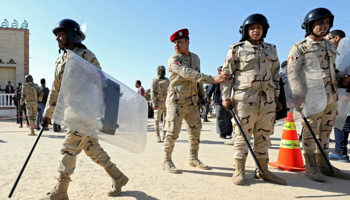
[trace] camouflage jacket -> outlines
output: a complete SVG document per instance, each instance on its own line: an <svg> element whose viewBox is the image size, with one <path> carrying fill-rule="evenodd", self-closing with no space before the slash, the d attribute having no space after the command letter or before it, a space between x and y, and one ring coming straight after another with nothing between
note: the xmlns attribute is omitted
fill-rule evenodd
<svg viewBox="0 0 350 200"><path fill-rule="evenodd" d="M289 66L291 62L297 62L292 64L297 66L305 64L309 61L301 59L300 60L301 56L310 54L314 54L318 59L323 77L323 81L327 92L336 91L337 87L337 76L341 77L341 73L336 74L335 69L335 62L337 51L335 45L331 42L327 40L320 41L316 41L308 37L300 41L293 46L291 48L289 52L288 59ZM290 83L291 85L298 84L299 79L299 75L296 70L292 69L288 67L288 79L291 80ZM307 62L305 63L297 63L299 62ZM296 90L292 92L297 92Z"/></svg>
<svg viewBox="0 0 350 200"><path fill-rule="evenodd" d="M23 83L21 94L20 104L23 105L25 102L27 106L30 106L32 104L37 104L42 98L44 94L40 89L38 85L32 82L28 82L30 83ZM38 94L39 92L39 96Z"/></svg>
<svg viewBox="0 0 350 200"><path fill-rule="evenodd" d="M48 98L45 110L43 116L46 117L51 118L55 109L55 105L56 106L62 79L65 67L65 65L67 58L67 53L65 53L57 59L56 63L55 74L53 82L52 87L48 96ZM72 50L72 51L86 60L91 63L98 68L101 69L100 64L97 59L94 53L87 49L76 47Z"/></svg>
<svg viewBox="0 0 350 200"><path fill-rule="evenodd" d="M170 76L170 84L169 84L167 100L166 99L167 104L174 103L178 105L192 105L196 106L198 101L198 94L197 83L202 83L211 84L213 80L213 77L200 73L200 60L198 56L190 51L190 56L184 56L180 53L176 53L171 56L168 61L168 69Z"/></svg>
<svg viewBox="0 0 350 200"><path fill-rule="evenodd" d="M151 88L151 101L154 107L155 106L159 106L159 104L165 104L166 99L167 95L167 91L169 84L169 79L165 77L163 78L161 78L157 77L152 80L150 90Z"/></svg>
<svg viewBox="0 0 350 200"><path fill-rule="evenodd" d="M220 84L222 92L222 101L226 100L232 97L234 101L242 101L255 102L258 96L259 92L264 92L267 97L267 102L271 102L275 101L275 97L279 96L280 89L279 84L280 77L279 76L279 60L277 54L276 48L274 45L262 42L258 45L254 45L247 41L232 44L227 55L225 62L223 66L222 73L226 73L234 75L232 79L227 83L222 83Z"/></svg>

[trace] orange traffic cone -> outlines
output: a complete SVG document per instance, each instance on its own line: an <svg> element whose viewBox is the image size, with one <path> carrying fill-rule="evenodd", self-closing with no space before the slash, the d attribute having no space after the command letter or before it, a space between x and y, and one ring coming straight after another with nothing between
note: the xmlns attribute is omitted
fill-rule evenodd
<svg viewBox="0 0 350 200"><path fill-rule="evenodd" d="M288 112L287 118L286 118L280 145L279 153L277 162L269 162L269 165L274 167L288 171L305 171L305 166L302 157L299 141L293 116L293 112Z"/></svg>

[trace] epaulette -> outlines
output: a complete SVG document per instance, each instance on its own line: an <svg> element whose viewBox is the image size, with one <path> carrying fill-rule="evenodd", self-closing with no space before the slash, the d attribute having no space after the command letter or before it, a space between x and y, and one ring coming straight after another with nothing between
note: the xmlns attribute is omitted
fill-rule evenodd
<svg viewBox="0 0 350 200"><path fill-rule="evenodd" d="M307 40L305 39L303 39L301 40L294 45L295 46L296 46L299 51L303 54L305 54L307 50L307 44L306 46Z"/></svg>
<svg viewBox="0 0 350 200"><path fill-rule="evenodd" d="M267 43L266 42L262 42L263 45L270 46L270 47L275 49L277 47L273 44Z"/></svg>
<svg viewBox="0 0 350 200"><path fill-rule="evenodd" d="M232 48L239 46L241 46L241 45L245 43L243 42L237 42L239 43L232 44L231 47Z"/></svg>

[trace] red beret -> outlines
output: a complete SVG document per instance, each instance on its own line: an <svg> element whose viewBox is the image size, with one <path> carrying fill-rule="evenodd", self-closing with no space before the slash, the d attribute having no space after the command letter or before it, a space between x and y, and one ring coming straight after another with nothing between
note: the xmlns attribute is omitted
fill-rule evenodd
<svg viewBox="0 0 350 200"><path fill-rule="evenodd" d="M170 36L170 41L173 42L178 39L185 37L189 35L189 33L188 29L182 29L180 30L179 30L174 33Z"/></svg>

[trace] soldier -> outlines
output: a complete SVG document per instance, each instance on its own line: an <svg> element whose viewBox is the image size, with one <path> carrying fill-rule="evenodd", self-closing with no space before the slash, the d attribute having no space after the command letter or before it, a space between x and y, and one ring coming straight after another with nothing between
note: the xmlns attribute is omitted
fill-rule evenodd
<svg viewBox="0 0 350 200"><path fill-rule="evenodd" d="M234 76L231 82L222 84L222 103L226 108L233 104L233 109L248 140L254 135L254 152L264 172L262 174L256 167L254 178L261 179L274 183L281 184L286 184L285 180L268 171L268 150L270 142L270 136L274 128L274 121L276 113L276 105L281 108L281 106L278 100L280 88L279 87L279 61L275 45L269 44L263 41L267 34L269 24L265 16L261 14L254 14L247 17L240 28L240 32L242 35L240 42L232 45L227 55L222 71L223 72ZM235 171L232 178L234 184L243 185L245 180L245 164L248 152L248 147L236 124L234 124L234 145Z"/></svg>
<svg viewBox="0 0 350 200"><path fill-rule="evenodd" d="M166 111L165 102L167 95L167 91L169 84L169 79L165 77L165 72L166 74L165 68L163 65L159 65L161 66L158 66L157 71L158 76L152 80L151 85L151 101L153 106L155 123L156 140L157 142L161 142L161 140L159 130L159 122L161 119L163 113L163 119L165 119L166 115ZM164 129L164 125L165 123L163 121L163 131L162 140L166 139L165 138L166 131Z"/></svg>
<svg viewBox="0 0 350 200"><path fill-rule="evenodd" d="M162 164L162 168L168 172L173 173L179 173L179 171L172 162L171 156L175 142L181 130L182 119L184 119L186 123L189 136L190 156L189 165L203 169L209 169L209 167L201 162L198 158L198 154L200 138L201 121L198 109L198 98L197 83L206 83L208 84L222 82L227 80L226 75L221 75L214 77L200 73L200 61L197 55L189 51L189 33L187 29L181 29L170 36L170 41L174 43L174 48L176 53L171 56L168 61L168 68L170 76L170 84L168 90L168 95L166 101L167 112L165 129L167 132L164 144L165 155ZM204 101L204 91L202 91L203 99Z"/></svg>
<svg viewBox="0 0 350 200"><path fill-rule="evenodd" d="M346 85L348 84L347 79L339 73L335 74L335 62L337 51L335 46L331 41L322 38L327 35L333 24L334 16L327 8L316 8L309 12L304 19L302 26L306 33L305 38L291 47L288 58L288 65L299 62L301 56L312 54L316 55L319 61L323 78L324 85L327 96L327 105L323 112L318 113L308 117L307 120L319 141L326 155L328 156L329 142L329 137L333 126L335 122L335 117L337 113L338 102L337 87L337 78L340 84ZM311 180L323 182L325 179L323 175L332 176L336 178L346 179L350 179L350 175L342 172L338 169L333 167L335 174L332 174L325 161L319 149L316 149L316 144L309 130L303 122L302 143L306 167L305 174ZM296 85L300 81L297 77L296 71L288 67L288 78L291 85ZM299 91L293 91L296 96ZM296 108L302 105L294 105Z"/></svg>
<svg viewBox="0 0 350 200"><path fill-rule="evenodd" d="M26 75L25 80L26 81L23 85L21 94L20 105L22 106L22 110L24 109L23 108L27 110L27 112L29 120L29 124L31 132L27 135L31 136L35 136L34 127L35 127L35 123L37 112L38 104L38 100L41 101L43 94L38 85L34 83L33 82L33 77L30 75ZM26 104L26 108L24 108L24 103ZM38 98L39 95L39 100Z"/></svg>
<svg viewBox="0 0 350 200"><path fill-rule="evenodd" d="M117 168L115 164L111 162L110 158L100 145L97 139L88 136L68 129L61 151L63 155L60 161L58 182L55 188L50 192L47 195L44 199L68 199L67 189L70 181L70 177L74 172L76 164L76 157L82 150L95 162L105 168L105 169L112 179L112 189L108 192L108 196L117 196L121 191L121 187L125 185L128 181L128 178ZM64 54L57 59L55 73L52 89L49 94L46 107L43 116L43 122L49 124L54 111L59 93L67 56L66 50L69 49L89 62L101 70L100 64L93 53L89 50L81 43L85 38L84 34L80 29L79 24L70 19L62 19L56 26L53 31L59 46L59 52L64 51Z"/></svg>

